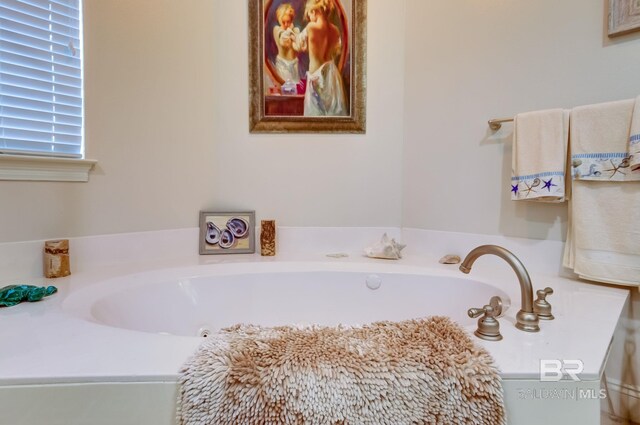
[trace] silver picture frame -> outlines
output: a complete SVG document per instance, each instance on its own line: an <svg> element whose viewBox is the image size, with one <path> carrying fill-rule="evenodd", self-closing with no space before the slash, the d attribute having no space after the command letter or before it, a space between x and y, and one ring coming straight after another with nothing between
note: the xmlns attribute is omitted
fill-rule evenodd
<svg viewBox="0 0 640 425"><path fill-rule="evenodd" d="M255 253L255 211L226 212L206 211L200 211L199 220L199 255L249 254Z"/></svg>
<svg viewBox="0 0 640 425"><path fill-rule="evenodd" d="M640 0L609 0L609 24L608 33L609 37L615 37L631 33L636 31L640 31Z"/></svg>

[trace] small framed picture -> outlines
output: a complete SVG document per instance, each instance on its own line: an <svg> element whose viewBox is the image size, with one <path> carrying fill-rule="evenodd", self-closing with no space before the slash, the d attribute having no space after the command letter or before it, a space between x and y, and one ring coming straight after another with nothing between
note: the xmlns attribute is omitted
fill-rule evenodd
<svg viewBox="0 0 640 425"><path fill-rule="evenodd" d="M230 254L255 253L255 212L215 212L201 211L199 223L200 230L199 251L200 255L217 254Z"/></svg>

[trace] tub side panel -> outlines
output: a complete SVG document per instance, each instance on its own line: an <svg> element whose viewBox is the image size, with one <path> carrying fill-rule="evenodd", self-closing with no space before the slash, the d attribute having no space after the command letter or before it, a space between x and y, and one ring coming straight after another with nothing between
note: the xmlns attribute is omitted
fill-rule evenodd
<svg viewBox="0 0 640 425"><path fill-rule="evenodd" d="M0 388L0 423L15 425L140 425L174 425L177 393L178 385L174 382L158 382L156 383L110 383L88 384L32 385L6 386Z"/></svg>

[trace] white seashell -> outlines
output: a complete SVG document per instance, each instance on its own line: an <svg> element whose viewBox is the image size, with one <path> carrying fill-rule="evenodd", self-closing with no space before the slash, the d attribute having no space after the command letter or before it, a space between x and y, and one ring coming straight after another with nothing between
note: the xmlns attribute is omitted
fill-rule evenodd
<svg viewBox="0 0 640 425"><path fill-rule="evenodd" d="M344 258L349 257L349 255L345 253L329 253L331 254L326 254L327 257L334 258Z"/></svg>
<svg viewBox="0 0 640 425"><path fill-rule="evenodd" d="M373 258L390 259L394 259L396 260L402 258L401 251L407 246L396 242L395 239L389 238L387 234L385 233L379 243L374 244L369 247L365 248L365 254L369 257Z"/></svg>
<svg viewBox="0 0 640 425"><path fill-rule="evenodd" d="M455 255L446 255L440 259L438 263L445 264L457 264L461 262L461 258L459 256Z"/></svg>

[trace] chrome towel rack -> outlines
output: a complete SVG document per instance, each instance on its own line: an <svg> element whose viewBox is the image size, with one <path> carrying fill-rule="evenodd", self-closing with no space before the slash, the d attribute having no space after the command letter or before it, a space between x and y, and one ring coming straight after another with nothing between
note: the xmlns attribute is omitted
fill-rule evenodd
<svg viewBox="0 0 640 425"><path fill-rule="evenodd" d="M491 130L495 131L499 130L502 126L502 123L515 121L514 120L514 118L502 118L498 119L492 119L488 121L489 126Z"/></svg>

